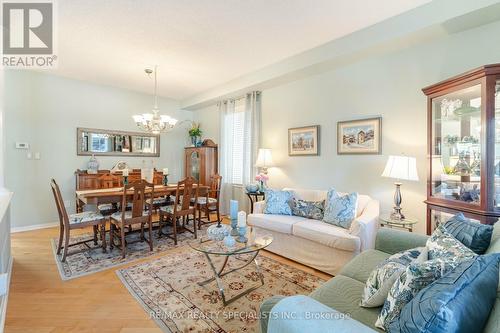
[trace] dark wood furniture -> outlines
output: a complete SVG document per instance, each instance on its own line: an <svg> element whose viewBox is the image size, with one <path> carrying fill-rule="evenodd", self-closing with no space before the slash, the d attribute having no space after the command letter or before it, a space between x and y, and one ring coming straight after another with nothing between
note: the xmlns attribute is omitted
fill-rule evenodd
<svg viewBox="0 0 500 333"><path fill-rule="evenodd" d="M62 262L65 262L68 252L68 247L83 244L87 246L86 242L93 241L96 246L97 244L97 228L100 227L101 231L101 239L103 252L106 252L106 241L105 234L106 220L104 216L98 213L92 212L86 212L68 215L64 205L64 202L58 185L53 178L50 183L53 194L58 212L60 224L60 231L57 252L58 256L63 248L63 253ZM85 240L70 244L69 242L71 230L86 228L92 226L94 230L94 235L93 239ZM62 244L64 239L64 247Z"/></svg>
<svg viewBox="0 0 500 333"><path fill-rule="evenodd" d="M216 145L212 146L190 147L185 147L185 177L192 177L202 185L209 185L211 175L218 174L218 149Z"/></svg>
<svg viewBox="0 0 500 333"><path fill-rule="evenodd" d="M76 170L75 175L76 191L101 189L106 187L102 187L100 181L100 177L109 174L118 177L119 180L117 180L113 183L113 187L119 187L123 186L123 176L121 171L113 173L109 170L99 170L97 174L90 174L85 170ZM133 169L129 171L128 182L131 183L136 182L141 180L141 169ZM163 180L163 172L155 170L153 183L156 185L161 185ZM83 207L81 201L77 198L76 202L76 206L77 212L81 212Z"/></svg>
<svg viewBox="0 0 500 333"><path fill-rule="evenodd" d="M250 211L253 215L254 203L260 201L265 200L265 193L263 192L248 192L247 190L246 194L250 201Z"/></svg>
<svg viewBox="0 0 500 333"><path fill-rule="evenodd" d="M177 245L177 235L178 231L187 231L193 234L195 239L197 238L196 213L196 204L198 197L199 187L195 186L196 179L190 177L178 182L175 194L176 202L171 206L165 206L160 208L160 212L158 236L166 235L174 240L175 245ZM167 222L172 223L173 232L165 234L163 232L163 227ZM192 216L193 226L192 230L186 227L190 220L190 216ZM178 223L181 222L181 230L178 230Z"/></svg>
<svg viewBox="0 0 500 333"><path fill-rule="evenodd" d="M205 191L205 195L198 197L196 204L198 211L199 216L198 219L199 224L198 227L201 230L202 223L208 223L217 222L221 221L220 214L220 193L222 178L220 175L217 174L210 177L210 181L209 190ZM210 212L216 212L217 216L217 221L210 221ZM206 221L202 221L201 217L202 211L205 215Z"/></svg>
<svg viewBox="0 0 500 333"><path fill-rule="evenodd" d="M124 186L122 198L121 211L112 215L110 221L110 251L115 247L114 240L115 235L121 239L120 246L122 254L122 258L125 258L126 252L125 227L130 227L139 224L141 229L140 241L146 241L150 247L150 251L153 251L152 225L152 213L153 207L152 202L146 204L147 199L151 199L154 198L154 185L143 180ZM148 240L144 234L144 226L147 225L149 238ZM128 203L131 203L131 210L126 209ZM145 205L147 205L147 210L144 210Z"/></svg>
<svg viewBox="0 0 500 333"><path fill-rule="evenodd" d="M500 133L500 64L484 66L423 89L428 98L428 171L427 194L427 233L430 234L439 223L445 221L451 215L461 212L470 218L484 224L495 224L500 216L500 138L496 133Z"/></svg>
<svg viewBox="0 0 500 333"><path fill-rule="evenodd" d="M118 187L122 186L122 177L109 173L101 175L98 179L99 181L99 188L106 189ZM101 204L97 207L100 213L105 216L109 216L117 211L117 203L104 203L106 204Z"/></svg>

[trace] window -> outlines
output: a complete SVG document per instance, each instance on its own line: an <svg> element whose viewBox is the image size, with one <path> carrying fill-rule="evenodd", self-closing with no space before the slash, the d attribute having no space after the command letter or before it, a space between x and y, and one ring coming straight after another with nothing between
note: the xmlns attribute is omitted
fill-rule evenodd
<svg viewBox="0 0 500 333"><path fill-rule="evenodd" d="M91 143L92 151L99 152L108 152L109 150L109 139L107 135L105 134L95 134L91 135Z"/></svg>
<svg viewBox="0 0 500 333"><path fill-rule="evenodd" d="M232 143L232 156L230 157L232 166L232 184L244 184L244 156L247 150L245 150L245 139L244 141L245 133L245 106L244 99L240 99L235 102L234 109L234 113L230 113L225 116L226 128L232 130L230 136Z"/></svg>

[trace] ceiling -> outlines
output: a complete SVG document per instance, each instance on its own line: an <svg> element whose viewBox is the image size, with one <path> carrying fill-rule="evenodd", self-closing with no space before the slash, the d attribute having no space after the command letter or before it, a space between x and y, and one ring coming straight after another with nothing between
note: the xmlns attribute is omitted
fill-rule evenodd
<svg viewBox="0 0 500 333"><path fill-rule="evenodd" d="M58 1L58 14L57 41L58 69L49 70L56 75L143 92L152 93L153 81L144 74L143 68L158 65L160 95L178 100L184 99L278 61L366 27L426 3L431 0L212 0L77 0L67 1Z"/></svg>

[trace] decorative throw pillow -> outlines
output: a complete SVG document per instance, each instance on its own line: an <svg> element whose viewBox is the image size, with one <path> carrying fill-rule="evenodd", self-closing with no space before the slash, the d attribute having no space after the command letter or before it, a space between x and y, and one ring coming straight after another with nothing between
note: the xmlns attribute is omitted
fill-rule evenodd
<svg viewBox="0 0 500 333"><path fill-rule="evenodd" d="M345 195L341 195L334 189L330 189L327 194L327 198L325 204L325 208L323 221L332 224L339 226L346 229L349 229L353 220L356 218L358 195L357 193L353 193Z"/></svg>
<svg viewBox="0 0 500 333"><path fill-rule="evenodd" d="M475 253L455 238L449 233L448 233L443 225L439 225L434 231L427 241L426 246L428 249L428 256L429 260L440 258L446 258L450 261L458 261L460 262L464 260L473 258L475 255Z"/></svg>
<svg viewBox="0 0 500 333"><path fill-rule="evenodd" d="M268 189L265 192L266 203L264 211L265 214L290 215L292 215L291 209L289 203L292 198L292 192L288 191L284 191Z"/></svg>
<svg viewBox="0 0 500 333"><path fill-rule="evenodd" d="M307 201L293 198L291 202L291 206L292 214L296 216L304 217L309 219L322 220L324 215L324 201Z"/></svg>
<svg viewBox="0 0 500 333"><path fill-rule="evenodd" d="M456 267L462 262L473 258L477 255L452 236L440 224L427 241L426 246L428 250L428 259L430 260L420 264L418 263L410 264L406 270L393 285L390 290L387 298L376 322L375 326L384 329L388 329L389 323L396 319L399 315L402 309L418 292L428 285Z"/></svg>
<svg viewBox="0 0 500 333"><path fill-rule="evenodd" d="M489 246L490 244L493 231L493 226L481 224L476 222L473 222L462 214L464 213L459 213L447 221L444 225L445 229L458 240L477 254L484 254Z"/></svg>
<svg viewBox="0 0 500 333"><path fill-rule="evenodd" d="M366 283L360 305L364 307L375 307L382 306L391 288L395 282L411 263L417 262L422 263L427 260L427 247L418 247L410 250L397 253L391 256L378 265L371 273Z"/></svg>
<svg viewBox="0 0 500 333"><path fill-rule="evenodd" d="M490 255L478 256L471 260L463 262L450 272L438 280L421 290L402 310L399 318L391 322L388 327L390 332L415 333L419 332L434 333L459 332L482 332L487 322L491 310L495 302L498 283L499 264L500 254L495 253Z"/></svg>

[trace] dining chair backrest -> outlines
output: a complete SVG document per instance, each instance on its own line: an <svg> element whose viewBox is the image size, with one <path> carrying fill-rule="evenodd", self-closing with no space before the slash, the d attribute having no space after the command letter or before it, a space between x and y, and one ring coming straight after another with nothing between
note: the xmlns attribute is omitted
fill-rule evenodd
<svg viewBox="0 0 500 333"><path fill-rule="evenodd" d="M143 217L143 213L145 205L148 207L149 214L150 216L153 208L154 189L154 185L144 180L138 181L124 186L124 193L122 201L122 218L124 218L128 203L132 204L131 214L131 218Z"/></svg>
<svg viewBox="0 0 500 333"><path fill-rule="evenodd" d="M192 202L196 202L198 198L198 194L199 186L194 186L196 180L192 177L188 177L182 180L177 183L176 193L176 197L180 202L179 207L176 205L174 205L174 213L177 212L182 214L187 213L194 209L191 205Z"/></svg>
<svg viewBox="0 0 500 333"><path fill-rule="evenodd" d="M121 186L121 177L109 173L103 175L99 177L100 188L107 189Z"/></svg>
<svg viewBox="0 0 500 333"><path fill-rule="evenodd" d="M209 197L212 198L219 200L220 191L222 178L223 177L218 174L215 174L210 177L209 193Z"/></svg>
<svg viewBox="0 0 500 333"><path fill-rule="evenodd" d="M50 183L54 198L58 212L59 218L60 223L61 227L68 227L69 225L69 220L67 212L65 208L63 199L58 185L54 179L53 180L52 178Z"/></svg>

